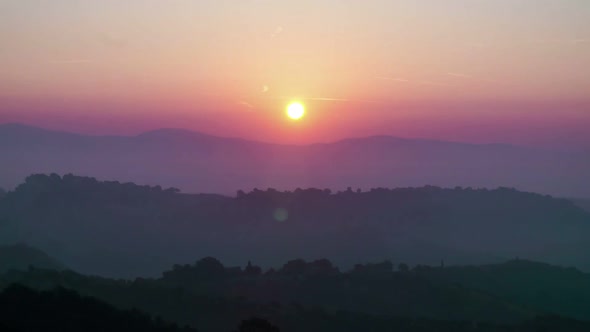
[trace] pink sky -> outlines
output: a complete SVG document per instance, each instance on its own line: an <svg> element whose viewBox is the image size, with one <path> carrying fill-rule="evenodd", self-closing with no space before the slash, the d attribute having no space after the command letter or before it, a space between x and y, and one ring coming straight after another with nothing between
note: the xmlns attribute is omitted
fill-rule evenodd
<svg viewBox="0 0 590 332"><path fill-rule="evenodd" d="M574 0L522 0L474 1L470 0L282 1L178 1L37 1L0 2L0 122L20 122L55 129L95 134L132 134L163 127L180 127L223 136L235 136L273 142L306 143L380 134L477 142L501 142L558 147L586 147L590 145L590 96L590 2ZM284 118L284 107L293 99L304 102L308 115L297 124Z"/></svg>

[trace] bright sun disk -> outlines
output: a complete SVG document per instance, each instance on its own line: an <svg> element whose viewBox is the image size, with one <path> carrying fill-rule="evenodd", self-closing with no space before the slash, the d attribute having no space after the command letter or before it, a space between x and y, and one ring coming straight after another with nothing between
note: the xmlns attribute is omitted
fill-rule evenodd
<svg viewBox="0 0 590 332"><path fill-rule="evenodd" d="M304 106L300 103L299 102L295 102L290 104L289 104L287 108L287 113L288 117L294 120L298 120L302 118L305 114L305 110Z"/></svg>

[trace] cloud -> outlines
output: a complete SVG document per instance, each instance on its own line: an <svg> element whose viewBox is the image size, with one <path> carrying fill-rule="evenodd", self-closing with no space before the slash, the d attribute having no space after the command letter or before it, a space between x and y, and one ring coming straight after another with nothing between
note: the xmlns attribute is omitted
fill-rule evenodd
<svg viewBox="0 0 590 332"><path fill-rule="evenodd" d="M385 103L382 101L371 100L361 99L349 99L345 98L323 97L306 97L296 98L284 96L278 96L270 97L270 96L266 98L280 100L286 100L291 101L295 100L314 101L337 102L348 102L371 103Z"/></svg>
<svg viewBox="0 0 590 332"><path fill-rule="evenodd" d="M472 76L470 75L465 74L461 73L453 72L448 72L447 75L450 76L460 78L472 78Z"/></svg>
<svg viewBox="0 0 590 332"><path fill-rule="evenodd" d="M433 86L447 87L451 87L453 85L441 83L440 82L426 81L422 81L418 84L422 85Z"/></svg>
<svg viewBox="0 0 590 332"><path fill-rule="evenodd" d="M253 108L255 107L251 104L245 101L238 101L238 103L236 104L243 106L248 109L251 110L255 109Z"/></svg>
<svg viewBox="0 0 590 332"><path fill-rule="evenodd" d="M338 98L320 97L315 97L311 98L306 98L307 100L324 101L342 101L340 102L351 101L348 99Z"/></svg>
<svg viewBox="0 0 590 332"><path fill-rule="evenodd" d="M477 81L492 83L498 83L501 81L491 79L483 78L478 78Z"/></svg>
<svg viewBox="0 0 590 332"><path fill-rule="evenodd" d="M409 80L404 78L392 77L381 76L377 76L376 79L385 80L400 82L409 82Z"/></svg>
<svg viewBox="0 0 590 332"><path fill-rule="evenodd" d="M273 39L275 38L282 33L284 29L283 28L282 26L277 26L271 35L270 38Z"/></svg>
<svg viewBox="0 0 590 332"><path fill-rule="evenodd" d="M577 45L581 44L590 43L590 38L569 38L571 39L563 38L554 38L546 39L540 38L542 39L536 39L530 42L540 44L564 44Z"/></svg>
<svg viewBox="0 0 590 332"><path fill-rule="evenodd" d="M572 43L577 44L581 44L590 43L590 38L578 38L580 39L575 39L571 40Z"/></svg>
<svg viewBox="0 0 590 332"><path fill-rule="evenodd" d="M66 59L49 61L49 63L56 64L79 64L90 63L94 61L91 59L86 59L80 58L82 59Z"/></svg>
<svg viewBox="0 0 590 332"><path fill-rule="evenodd" d="M385 103L382 101L371 100L361 99L350 99L342 98L322 97L313 97L309 98L302 98L305 100L319 101L334 102L347 102L366 103Z"/></svg>

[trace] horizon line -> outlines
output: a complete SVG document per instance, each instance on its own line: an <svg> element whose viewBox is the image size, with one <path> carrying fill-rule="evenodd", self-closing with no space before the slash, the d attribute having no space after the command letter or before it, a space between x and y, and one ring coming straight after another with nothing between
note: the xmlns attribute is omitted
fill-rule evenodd
<svg viewBox="0 0 590 332"><path fill-rule="evenodd" d="M36 129L49 132L67 134L88 137L103 138L107 137L116 138L137 138L147 134L154 133L161 131L177 131L206 136L219 139L234 140L270 145L280 146L301 147L336 144L348 141L357 140L381 138L387 138L408 141L416 141L438 143L446 143L479 146L506 146L530 149L542 149L538 147L502 142L494 142L478 143L463 141L459 141L429 138L397 136L384 134L377 134L373 135L345 137L333 140L299 144L295 143L282 143L232 136L221 136L191 129L175 127L162 127L143 131L139 133L126 135L118 134L97 134L78 132L67 130L54 129L28 124L21 122L0 122L0 127L7 126L17 126ZM541 150L550 150L544 148Z"/></svg>

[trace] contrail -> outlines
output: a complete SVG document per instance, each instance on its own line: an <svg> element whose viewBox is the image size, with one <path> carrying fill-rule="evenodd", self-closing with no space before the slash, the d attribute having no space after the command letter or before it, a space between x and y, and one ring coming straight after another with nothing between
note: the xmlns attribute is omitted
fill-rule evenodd
<svg viewBox="0 0 590 332"><path fill-rule="evenodd" d="M304 98L302 99L309 100L318 101L339 102L351 102L370 103L385 103L382 101L371 100L359 99L349 99L339 98L319 97L314 97L312 98Z"/></svg>
<svg viewBox="0 0 590 332"><path fill-rule="evenodd" d="M404 78L387 77L385 76L378 76L375 78L382 80L386 80L400 82L409 82L409 80Z"/></svg>
<svg viewBox="0 0 590 332"><path fill-rule="evenodd" d="M75 64L90 63L94 61L90 59L66 59L64 60L57 60L49 61L49 63L58 64Z"/></svg>
<svg viewBox="0 0 590 332"><path fill-rule="evenodd" d="M304 97L296 98L283 96L280 96L276 97L267 97L270 99L290 100L294 100L298 99L300 100L315 101L338 102L352 102L373 103L385 103L382 101L371 100L357 99L338 98L326 97Z"/></svg>
<svg viewBox="0 0 590 332"><path fill-rule="evenodd" d="M466 74L453 72L448 72L447 75L460 78L471 78L472 76Z"/></svg>
<svg viewBox="0 0 590 332"><path fill-rule="evenodd" d="M312 98L304 98L308 100L325 101L351 101L348 99L337 98L321 97L316 97Z"/></svg>
<svg viewBox="0 0 590 332"><path fill-rule="evenodd" d="M244 106L249 109L254 109L254 106L251 104L245 101L238 101L238 104Z"/></svg>

